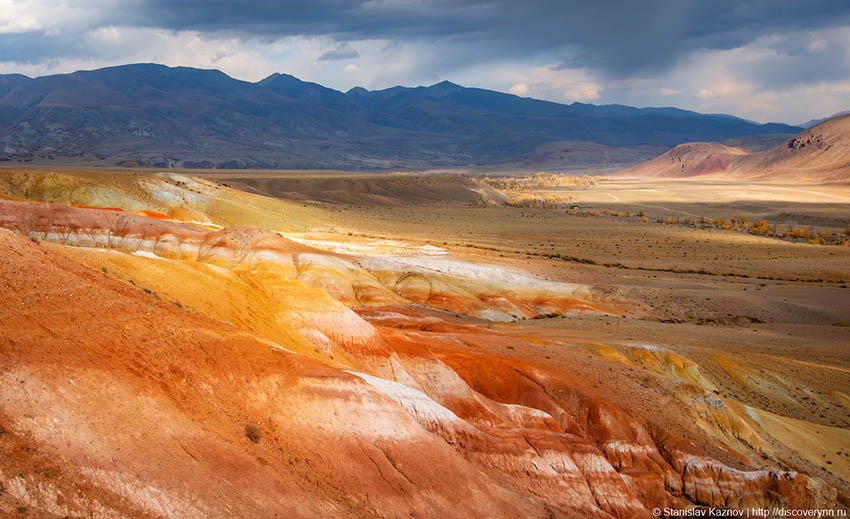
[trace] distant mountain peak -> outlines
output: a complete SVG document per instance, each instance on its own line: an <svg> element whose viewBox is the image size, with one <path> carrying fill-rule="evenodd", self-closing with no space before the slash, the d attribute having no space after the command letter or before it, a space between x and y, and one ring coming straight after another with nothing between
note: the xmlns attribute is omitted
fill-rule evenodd
<svg viewBox="0 0 850 519"><path fill-rule="evenodd" d="M425 88L431 95L437 94L438 95L445 95L454 93L459 92L465 90L465 88L461 86L446 80L440 82Z"/></svg>
<svg viewBox="0 0 850 519"><path fill-rule="evenodd" d="M304 81L293 75L287 73L281 72L274 72L265 78L255 83L261 85L273 81L278 80L282 80L295 81L303 83L310 83L305 81Z"/></svg>
<svg viewBox="0 0 850 519"><path fill-rule="evenodd" d="M447 80L442 81L434 84L427 88L433 89L438 88L436 89L453 88L464 88L460 86Z"/></svg>
<svg viewBox="0 0 850 519"><path fill-rule="evenodd" d="M306 82L292 75L286 73L276 72L255 83L260 86L268 86L272 84L308 85L317 85L313 83Z"/></svg>
<svg viewBox="0 0 850 519"><path fill-rule="evenodd" d="M272 81L273 81L283 75L279 72L275 72L255 83L262 86L267 84Z"/></svg>

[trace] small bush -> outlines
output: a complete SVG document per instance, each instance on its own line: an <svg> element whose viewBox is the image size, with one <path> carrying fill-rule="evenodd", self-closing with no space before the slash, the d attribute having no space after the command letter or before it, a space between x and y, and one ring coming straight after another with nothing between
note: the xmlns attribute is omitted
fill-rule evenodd
<svg viewBox="0 0 850 519"><path fill-rule="evenodd" d="M245 434L248 439L254 443L259 443L262 438L262 434L258 427L252 424L245 424Z"/></svg>

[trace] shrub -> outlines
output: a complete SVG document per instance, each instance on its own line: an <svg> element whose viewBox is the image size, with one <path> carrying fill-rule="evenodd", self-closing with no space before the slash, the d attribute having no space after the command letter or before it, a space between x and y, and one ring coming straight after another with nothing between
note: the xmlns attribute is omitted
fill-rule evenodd
<svg viewBox="0 0 850 519"><path fill-rule="evenodd" d="M799 228L797 229L792 229L790 232L790 236L791 236L795 238L801 238L808 239L810 236L809 232L807 229Z"/></svg>
<svg viewBox="0 0 850 519"><path fill-rule="evenodd" d="M750 232L754 234L758 234L767 233L768 229L765 220L760 220L750 226Z"/></svg>
<svg viewBox="0 0 850 519"><path fill-rule="evenodd" d="M244 428L246 437L254 443L259 443L262 438L262 434L258 427L252 424L246 424Z"/></svg>

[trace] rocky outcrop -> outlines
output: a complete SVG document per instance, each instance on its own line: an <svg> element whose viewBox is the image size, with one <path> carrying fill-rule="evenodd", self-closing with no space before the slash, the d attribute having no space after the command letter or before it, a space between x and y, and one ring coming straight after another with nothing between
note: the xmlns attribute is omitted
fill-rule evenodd
<svg viewBox="0 0 850 519"><path fill-rule="evenodd" d="M763 508L819 509L835 506L837 490L819 480L793 471L769 470L741 471L722 464L698 454L693 444L683 439L664 436L660 442L661 451L674 469L682 474L683 494L698 505L744 509L756 507Z"/></svg>

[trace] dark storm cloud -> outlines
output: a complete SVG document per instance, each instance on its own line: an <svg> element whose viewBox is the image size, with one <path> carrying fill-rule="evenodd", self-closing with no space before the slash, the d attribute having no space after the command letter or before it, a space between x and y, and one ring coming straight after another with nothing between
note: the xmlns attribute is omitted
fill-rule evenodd
<svg viewBox="0 0 850 519"><path fill-rule="evenodd" d="M464 0L460 1L346 0L247 1L199 0L149 0L138 14L151 26L236 34L242 37L275 37L293 35L324 35L343 41L377 38L399 40L440 40L467 45L469 62L495 56L520 57L543 52L564 57L560 68L585 66L615 77L624 77L637 72L663 70L674 64L679 56L698 48L719 49L735 48L760 36L789 30L822 28L850 23L850 4L828 0L750 1L659 0L646 2L622 1Z"/></svg>

